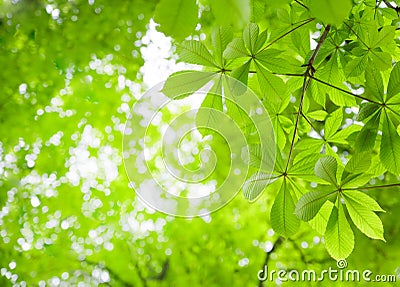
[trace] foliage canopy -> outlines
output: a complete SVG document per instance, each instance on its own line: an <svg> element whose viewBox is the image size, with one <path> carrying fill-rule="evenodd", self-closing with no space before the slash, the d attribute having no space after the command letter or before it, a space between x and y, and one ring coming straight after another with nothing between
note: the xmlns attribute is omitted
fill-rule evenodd
<svg viewBox="0 0 400 287"><path fill-rule="evenodd" d="M244 0L169 0L151 1L137 0L115 4L110 1L21 1L1 1L0 8L0 61L1 65L0 124L0 286L71 286L96 286L102 284L117 286L252 286L259 284L256 273L265 264L283 269L325 269L337 260L346 259L352 269L371 269L375 273L398 274L400 201L398 196L400 169L400 104L399 1L306 0L300 1ZM246 118L235 106L207 95L200 107L225 112L237 122L249 143L249 174L240 194L226 207L211 215L185 220L158 213L141 203L130 188L122 163L121 143L130 108L147 87L143 83L143 49L151 45L147 38L150 19L158 23L157 29L171 38L173 56L168 56L173 63L176 57L222 79L227 76L237 79L254 92L270 115L277 147L274 170L263 168L260 144L251 135ZM216 137L207 143L224 158L229 156L221 139ZM222 164L211 179L218 183L224 180L229 167ZM160 139L155 126L148 143L156 146ZM173 118L173 111L163 113L160 127ZM175 89L174 77L169 77L164 88ZM211 115L199 113L197 121L208 120ZM158 164L154 163L149 167L156 172ZM320 286L311 282L304 286Z"/></svg>

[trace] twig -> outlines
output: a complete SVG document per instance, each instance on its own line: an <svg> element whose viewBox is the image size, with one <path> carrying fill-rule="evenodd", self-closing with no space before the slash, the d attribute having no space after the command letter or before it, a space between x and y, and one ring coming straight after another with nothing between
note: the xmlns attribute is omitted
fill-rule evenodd
<svg viewBox="0 0 400 287"><path fill-rule="evenodd" d="M261 268L261 270L264 270L264 267L267 266L270 258L270 254L276 250L282 243L283 241L283 237L280 236L273 244L273 245L272 249L268 252L266 252L266 254L264 262ZM263 286L263 281L261 280L259 280L259 282L258 286L261 287Z"/></svg>
<svg viewBox="0 0 400 287"><path fill-rule="evenodd" d="M310 58L307 64L307 68L304 74L304 78L302 90L299 107L296 119L295 127L292 140L287 162L284 175L285 174L286 176L289 166L289 165L293 151L295 140L296 138L299 121L302 111L303 101L308 87L315 70L313 66L315 60L318 53L322 46L322 45L326 39L331 27L331 25L327 25L325 28L323 33L319 40L318 44Z"/></svg>
<svg viewBox="0 0 400 287"><path fill-rule="evenodd" d="M384 0L383 1L387 7L393 9L398 13L400 12L400 7L396 6L394 6L389 2L390 1Z"/></svg>

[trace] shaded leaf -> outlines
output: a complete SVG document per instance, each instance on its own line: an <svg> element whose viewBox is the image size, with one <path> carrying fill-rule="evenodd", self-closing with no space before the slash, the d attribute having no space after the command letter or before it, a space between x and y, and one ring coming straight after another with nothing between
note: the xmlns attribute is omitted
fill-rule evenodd
<svg viewBox="0 0 400 287"><path fill-rule="evenodd" d="M337 191L324 192L326 191L312 191L304 194L299 200L296 205L295 211L294 212L296 216L302 220L307 221L313 219L327 200L334 201L337 195Z"/></svg>
<svg viewBox="0 0 400 287"><path fill-rule="evenodd" d="M335 158L331 156L320 158L317 162L314 169L316 175L321 178L331 183L336 186L337 184L337 180L336 175L338 166Z"/></svg>
<svg viewBox="0 0 400 287"><path fill-rule="evenodd" d="M262 193L267 186L277 180L276 176L271 174L267 174L260 172L254 174L243 184L242 189L244 197L251 202L255 201Z"/></svg>

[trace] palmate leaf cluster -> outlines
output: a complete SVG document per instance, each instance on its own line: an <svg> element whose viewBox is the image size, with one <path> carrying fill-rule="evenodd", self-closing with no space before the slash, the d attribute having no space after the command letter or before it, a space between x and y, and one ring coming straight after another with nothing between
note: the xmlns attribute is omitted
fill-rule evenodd
<svg viewBox="0 0 400 287"><path fill-rule="evenodd" d="M279 4L277 16L280 24L271 27L259 17L263 1L251 1L251 22L239 29L225 25L211 30L210 38L203 41L196 39L186 40L177 45L176 51L181 61L203 66L205 70L235 78L254 90L270 114L274 129L278 153L274 172L259 169L262 152L257 144L250 144L250 157L247 162L255 168L243 186L243 194L250 201L256 200L264 190L277 195L270 209L271 224L275 231L286 237L293 236L299 229L301 220L307 222L324 236L327 250L334 259L348 258L355 245L351 223L369 238L385 240L382 222L376 212L384 211L366 191L373 189L372 180L383 175L396 179L400 174L400 69L396 27L398 19L396 11L373 1L362 1L358 4L343 0L339 1L307 1L289 4ZM201 106L223 111L223 101L211 101L206 99ZM310 48L310 32L316 44Z"/></svg>
<svg viewBox="0 0 400 287"><path fill-rule="evenodd" d="M262 285L256 275L264 265L277 270L327 269L336 265L329 253L335 258L342 258L352 251L347 260L351 269L369 269L378 274L399 274L400 206L398 170L399 56L398 1L389 1L255 0L136 0L129 1L93 0L0 0L0 286L240 286ZM184 73L191 88L196 81L199 88L212 80L233 76L252 89L268 111L273 125L277 145L276 164L273 173L257 138L253 137L248 115L216 96L206 96L201 105L239 119L238 125L248 141L250 157L245 158L250 170L241 194L217 212L201 217L185 219L165 215L143 204L133 191L123 163L125 152L141 151L141 141L129 143L130 149L122 151L121 144L131 107L154 82L162 81L165 70L177 70L176 60L179 56L181 61L196 64L208 74L207 79L200 78L193 72ZM185 139L187 153L196 158L186 168L196 170L198 162L194 151L209 145L218 156L218 168L209 178L211 182L223 182L229 172L230 155L215 135L211 141L206 130L199 130L205 140L197 146ZM163 128L175 120L175 110L165 109L150 130L146 142L153 152L161 142ZM196 119L198 124L221 128L214 114L202 112ZM187 91L187 87L173 81L173 76L164 89L172 95ZM296 286L343 286L344 282L296 282ZM318 52L311 68L308 63L329 23L330 29ZM154 174L163 176L156 154L148 166ZM210 95L221 92L221 82L215 81ZM236 91L239 96L243 87L238 85ZM307 69L307 89L303 89ZM155 29L170 37L163 37Z"/></svg>

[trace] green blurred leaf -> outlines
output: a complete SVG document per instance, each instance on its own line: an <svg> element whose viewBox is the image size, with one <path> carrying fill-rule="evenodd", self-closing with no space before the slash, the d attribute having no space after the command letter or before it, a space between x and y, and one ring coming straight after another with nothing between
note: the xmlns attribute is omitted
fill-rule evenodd
<svg viewBox="0 0 400 287"><path fill-rule="evenodd" d="M179 40L180 40L189 35L194 29L198 21L197 16L198 12L198 8L195 0L161 0L158 4L156 8L155 15L155 21L160 24L159 30L163 32L168 36L171 36Z"/></svg>

